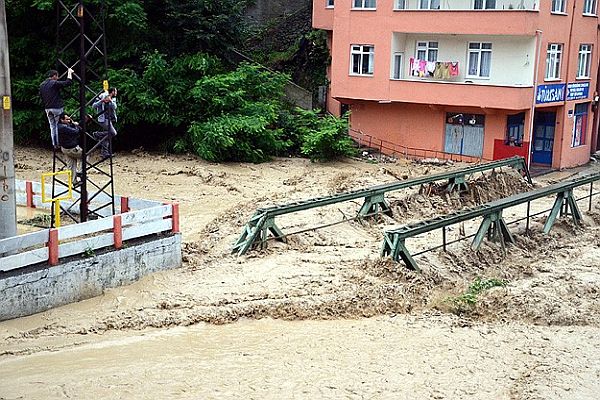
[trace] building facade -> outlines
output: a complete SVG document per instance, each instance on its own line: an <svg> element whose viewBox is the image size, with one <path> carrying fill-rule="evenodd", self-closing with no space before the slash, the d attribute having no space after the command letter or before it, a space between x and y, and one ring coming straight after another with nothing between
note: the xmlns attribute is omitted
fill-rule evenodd
<svg viewBox="0 0 600 400"><path fill-rule="evenodd" d="M330 82L327 103L328 111L338 115L349 108L352 129L402 146L491 159L520 155L542 167L562 168L585 164L597 147L598 57L598 37L597 0L313 0L313 27L327 31L332 61L328 71Z"/></svg>

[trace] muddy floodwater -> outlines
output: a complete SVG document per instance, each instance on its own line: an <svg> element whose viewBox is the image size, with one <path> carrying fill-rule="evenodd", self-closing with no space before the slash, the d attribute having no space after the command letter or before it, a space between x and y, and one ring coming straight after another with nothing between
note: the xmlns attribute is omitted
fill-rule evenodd
<svg viewBox="0 0 600 400"><path fill-rule="evenodd" d="M317 197L462 167L458 165L423 164L403 160L374 164L355 159L322 164L294 158L280 158L264 164L212 164L189 155L177 156L148 153L140 149L130 154L120 153L114 161L117 194L180 203L183 250L183 267L147 276L129 286L107 289L103 295L27 317L0 323L0 399L375 399L595 400L600 399L600 199L582 200L583 227L562 216L547 235L541 234L546 210L555 203L552 196L531 203L532 217L526 233L525 205L505 210L504 216L516 241L505 248L487 241L475 253L467 240L416 257L421 272L410 271L402 264L379 256L384 230L422 220L564 180L598 167L557 172L537 179L532 187L513 170L491 172L471 179L468 192L448 194L441 185L427 185L386 195L394 214L355 222L360 202L346 202L277 218L277 223L284 233L304 232L290 236L286 243L270 241L266 249L254 250L241 257L231 254L231 246L258 207ZM16 148L18 179L36 179L42 171L50 170L51 155L43 150ZM438 231L407 240L407 246L413 254L441 243L442 233ZM476 233L480 220L466 222L446 230L450 242ZM18 215L24 231L33 216L22 212ZM588 187L574 190L576 198L586 196ZM494 283L474 293L480 283ZM330 225L318 230L306 229L320 225Z"/></svg>
<svg viewBox="0 0 600 400"><path fill-rule="evenodd" d="M280 399L285 398L508 399L525 392L539 399L593 399L600 391L600 360L596 351L600 343L597 331L584 328L530 328L516 324L489 326L461 326L451 318L435 316L420 318L402 316L354 320L289 322L273 320L245 321L223 326L202 325L78 338L79 343L64 343L65 347L19 357L5 357L0 362L0 392L5 399L94 398L142 399L175 398L179 399L224 398ZM588 339L580 342L577 338L582 336Z"/></svg>

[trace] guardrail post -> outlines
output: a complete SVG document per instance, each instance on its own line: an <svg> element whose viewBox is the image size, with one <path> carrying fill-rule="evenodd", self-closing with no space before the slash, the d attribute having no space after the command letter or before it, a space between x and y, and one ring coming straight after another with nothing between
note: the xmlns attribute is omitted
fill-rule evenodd
<svg viewBox="0 0 600 400"><path fill-rule="evenodd" d="M52 228L49 231L48 250L49 256L48 261L51 266L54 266L58 264L59 256L59 248L58 229Z"/></svg>
<svg viewBox="0 0 600 400"><path fill-rule="evenodd" d="M460 193L461 190L462 191L468 191L468 186L466 182L465 176L456 176L449 179L448 188L447 192L452 192L456 187Z"/></svg>
<svg viewBox="0 0 600 400"><path fill-rule="evenodd" d="M125 213L130 211L129 206L129 197L121 197L121 207L120 211L121 213Z"/></svg>
<svg viewBox="0 0 600 400"><path fill-rule="evenodd" d="M113 227L114 245L115 249L121 249L122 247L123 242L122 235L122 219L121 215L116 215L114 216L113 217Z"/></svg>
<svg viewBox="0 0 600 400"><path fill-rule="evenodd" d="M372 216L380 212L389 216L392 216L392 211L389 205L386 201L383 193L379 193L381 194L377 194L365 197L364 203L359 211L358 215L362 217L367 217Z"/></svg>
<svg viewBox="0 0 600 400"><path fill-rule="evenodd" d="M172 233L178 233L180 232L180 228L179 207L179 203L176 202L172 204Z"/></svg>
<svg viewBox="0 0 600 400"><path fill-rule="evenodd" d="M572 189L558 193L554 204L544 226L543 231L544 234L548 234L557 218L559 214L563 215L563 207L564 209L564 214L571 215L575 224L579 226L582 219L582 215L574 198Z"/></svg>
<svg viewBox="0 0 600 400"><path fill-rule="evenodd" d="M26 181L26 197L27 207L30 208L35 208L34 202L33 201L33 194L34 196L32 182L30 181Z"/></svg>
<svg viewBox="0 0 600 400"><path fill-rule="evenodd" d="M267 213L263 212L259 210L254 215L243 228L243 232L235 243L232 248L232 253L238 252L238 256L245 254L255 241L258 234L261 232L267 218Z"/></svg>
<svg viewBox="0 0 600 400"><path fill-rule="evenodd" d="M421 272L416 262L412 257L405 245L405 238L400 236L398 233L390 232L384 232L384 242L380 253L382 257L385 256L390 256L394 261L399 262L401 258L402 260L408 268L418 272Z"/></svg>
<svg viewBox="0 0 600 400"><path fill-rule="evenodd" d="M478 250L487 233L488 240L493 241L499 240L504 250L506 242L514 244L515 242L514 238L509 230L507 225L502 216L502 211L498 211L485 216L474 238L471 246L472 250Z"/></svg>

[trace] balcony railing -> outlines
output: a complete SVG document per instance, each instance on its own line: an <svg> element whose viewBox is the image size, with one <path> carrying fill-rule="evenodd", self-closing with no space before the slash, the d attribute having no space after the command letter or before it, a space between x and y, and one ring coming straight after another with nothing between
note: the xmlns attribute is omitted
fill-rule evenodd
<svg viewBox="0 0 600 400"><path fill-rule="evenodd" d="M409 10L413 11L417 10L426 11L505 11L509 10L522 11L538 11L539 0L475 0L474 2L470 0L395 0L394 7L395 11Z"/></svg>

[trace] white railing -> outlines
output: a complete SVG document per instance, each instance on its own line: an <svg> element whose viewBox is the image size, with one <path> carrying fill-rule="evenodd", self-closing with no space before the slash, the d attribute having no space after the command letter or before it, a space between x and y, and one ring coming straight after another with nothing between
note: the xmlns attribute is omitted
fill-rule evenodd
<svg viewBox="0 0 600 400"><path fill-rule="evenodd" d="M90 256L97 250L110 247L120 249L125 241L163 232L179 233L179 207L177 203L165 204L155 201L116 196L115 205L120 214L112 216L109 210L102 210L106 217L73 225L68 225L55 229L46 229L0 240L0 273L40 263L58 264L60 259L77 255ZM49 209L51 204L41 202L41 183L26 181L16 181L17 205L34 208ZM97 199L98 204L107 200ZM70 203L65 201L63 205L68 207ZM93 207L94 201L89 206ZM50 197L52 193L46 193Z"/></svg>

